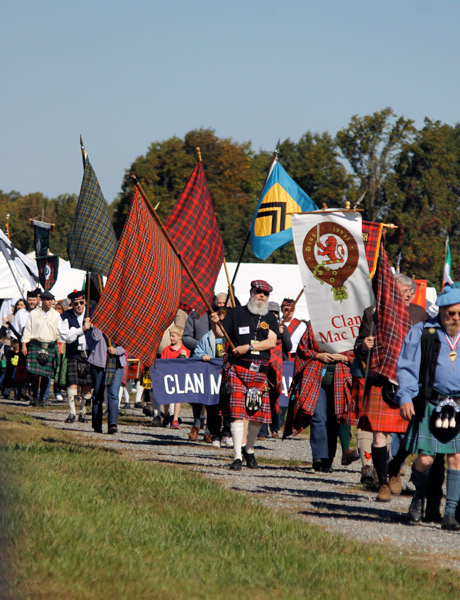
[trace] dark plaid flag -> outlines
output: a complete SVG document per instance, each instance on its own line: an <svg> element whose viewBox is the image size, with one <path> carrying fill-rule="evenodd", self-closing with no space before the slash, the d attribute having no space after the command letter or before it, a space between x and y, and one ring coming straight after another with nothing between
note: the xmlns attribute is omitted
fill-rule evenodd
<svg viewBox="0 0 460 600"><path fill-rule="evenodd" d="M41 285L45 291L50 290L56 282L58 276L59 260L59 256L48 256L44 258L40 258L36 259L37 264L39 273L39 280Z"/></svg>
<svg viewBox="0 0 460 600"><path fill-rule="evenodd" d="M383 224L365 221L363 219L362 226L363 240L367 259L369 267L370 278L373 278L376 270L383 229Z"/></svg>
<svg viewBox="0 0 460 600"><path fill-rule="evenodd" d="M34 231L34 243L35 255L37 260L43 258L47 257L49 248L49 236L53 226L49 223L33 220L32 219L32 223Z"/></svg>
<svg viewBox="0 0 460 600"><path fill-rule="evenodd" d="M393 382L397 383L396 372L397 363L404 339L411 326L409 313L404 303L391 268L382 241L378 259L377 270L373 282L376 306L375 334L375 344L371 359L370 369L382 375Z"/></svg>
<svg viewBox="0 0 460 600"><path fill-rule="evenodd" d="M101 275L108 276L116 248L116 240L107 205L92 166L86 156L84 173L77 208L67 237L67 252L72 267Z"/></svg>
<svg viewBox="0 0 460 600"><path fill-rule="evenodd" d="M92 317L92 322L119 345L124 347L132 358L139 358L144 365L150 366L155 362L157 350L164 332L171 323L178 310L181 288L181 266L179 260L172 250L163 233L150 213L136 186L133 200L122 233L108 279L100 300Z"/></svg>
<svg viewBox="0 0 460 600"><path fill-rule="evenodd" d="M215 216L202 162L200 161L196 166L185 188L176 203L172 212L165 223L165 227L210 305L213 298L215 285L224 257L224 250L222 241ZM189 313L193 308L200 314L204 314L207 310L206 306L186 272L182 270L182 292L179 307Z"/></svg>

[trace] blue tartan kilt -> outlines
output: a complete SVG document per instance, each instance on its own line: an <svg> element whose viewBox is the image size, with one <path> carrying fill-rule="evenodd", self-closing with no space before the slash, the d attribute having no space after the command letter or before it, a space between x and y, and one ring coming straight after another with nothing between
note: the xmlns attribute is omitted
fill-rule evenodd
<svg viewBox="0 0 460 600"><path fill-rule="evenodd" d="M432 432L429 425L431 416L435 409L434 404L428 403L425 409L424 415L422 419L413 418L410 423L405 436L403 443L404 448L411 453L420 453L425 455L434 456L437 454L451 454L460 453L460 433L449 442L441 442Z"/></svg>
<svg viewBox="0 0 460 600"><path fill-rule="evenodd" d="M54 378L56 369L58 356L57 345L54 341L48 345L49 359L46 365L41 365L37 359L38 354L41 348L37 345L30 343L28 349L26 360L26 370L30 373L47 378Z"/></svg>

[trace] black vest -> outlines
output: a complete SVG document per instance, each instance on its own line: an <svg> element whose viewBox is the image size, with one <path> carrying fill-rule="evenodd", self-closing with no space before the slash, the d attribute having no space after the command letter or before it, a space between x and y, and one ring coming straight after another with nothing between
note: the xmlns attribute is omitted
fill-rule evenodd
<svg viewBox="0 0 460 600"><path fill-rule="evenodd" d="M80 325L76 316L72 308L71 310L64 311L61 315L61 319L69 321L69 328L80 328ZM70 359L75 357L78 352L78 337L74 342L66 344L66 358ZM91 352L95 346L95 342L91 334L91 330L90 329L84 332L87 348Z"/></svg>
<svg viewBox="0 0 460 600"><path fill-rule="evenodd" d="M438 333L438 329L433 327L425 327L422 332L421 341L421 358L419 374L419 381L421 385L418 396L414 400L414 409L417 417L423 417L426 405L431 399L433 394L433 389L436 371L437 363L441 347L441 342Z"/></svg>

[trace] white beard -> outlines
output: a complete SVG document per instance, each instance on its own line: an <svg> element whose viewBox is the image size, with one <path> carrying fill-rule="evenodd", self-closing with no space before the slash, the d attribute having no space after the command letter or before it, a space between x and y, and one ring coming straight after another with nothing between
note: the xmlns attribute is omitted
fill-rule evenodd
<svg viewBox="0 0 460 600"><path fill-rule="evenodd" d="M269 312L268 307L268 301L256 301L254 297L251 297L247 304L247 307L250 312L255 315L265 316Z"/></svg>

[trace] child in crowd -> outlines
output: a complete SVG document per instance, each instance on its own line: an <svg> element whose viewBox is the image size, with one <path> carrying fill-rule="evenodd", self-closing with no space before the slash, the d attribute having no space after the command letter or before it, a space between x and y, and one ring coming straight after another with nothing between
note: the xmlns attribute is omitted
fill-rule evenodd
<svg viewBox="0 0 460 600"><path fill-rule="evenodd" d="M164 349L161 355L161 359L180 358L189 358L191 352L182 344L183 328L178 326L174 326L170 328L170 338L171 344ZM179 429L179 421L180 403L176 403L174 406L174 413L171 425L172 429ZM163 426L166 427L170 426L169 404L164 404L164 413Z"/></svg>

